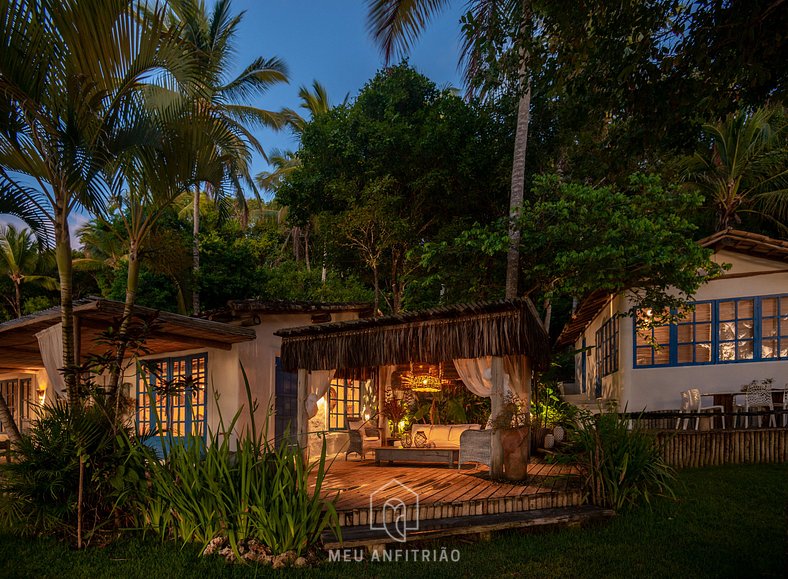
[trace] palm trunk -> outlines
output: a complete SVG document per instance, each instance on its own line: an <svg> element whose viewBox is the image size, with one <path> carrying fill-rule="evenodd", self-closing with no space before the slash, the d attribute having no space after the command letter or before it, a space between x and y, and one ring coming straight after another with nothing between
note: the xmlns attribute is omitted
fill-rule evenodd
<svg viewBox="0 0 788 579"><path fill-rule="evenodd" d="M200 311L200 299L198 281L200 266L199 243L200 219L200 191L196 190L194 195L193 208L193 296L193 314L198 314Z"/></svg>
<svg viewBox="0 0 788 579"><path fill-rule="evenodd" d="M22 313L21 312L21 282L17 281L14 281L15 291L15 314L17 318L21 317Z"/></svg>
<svg viewBox="0 0 788 579"><path fill-rule="evenodd" d="M110 392L115 398L115 424L120 424L121 388L121 372L127 344L126 336L131 320L136 299L136 295L138 286L140 265L138 243L133 238L130 242L127 278L127 287L123 315L118 332L119 342L117 348L115 363L111 369Z"/></svg>
<svg viewBox="0 0 788 579"><path fill-rule="evenodd" d="M518 222L521 207L523 202L525 181L525 163L530 120L531 82L527 72L528 53L523 48L520 55L519 77L521 86L524 90L519 100L514 149L509 212L510 219L505 294L506 299L515 299L519 292L519 248L521 236L521 230ZM530 0L524 0L523 5L523 15L522 30L524 36L530 14Z"/></svg>
<svg viewBox="0 0 788 579"><path fill-rule="evenodd" d="M63 340L63 358L64 378L69 402L73 407L77 407L79 403L78 381L75 369L76 364L75 353L72 284L72 256L70 234L66 215L61 210L57 210L55 224L56 251L55 255L59 276L61 300L61 321Z"/></svg>
<svg viewBox="0 0 788 579"><path fill-rule="evenodd" d="M3 428L12 443L17 443L21 440L21 435L18 427L14 419L3 395L0 392L0 423L2 423Z"/></svg>

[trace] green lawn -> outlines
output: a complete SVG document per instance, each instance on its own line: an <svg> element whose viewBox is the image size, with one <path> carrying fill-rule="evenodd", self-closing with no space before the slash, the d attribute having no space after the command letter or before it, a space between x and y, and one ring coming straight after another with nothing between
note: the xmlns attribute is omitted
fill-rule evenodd
<svg viewBox="0 0 788 579"><path fill-rule="evenodd" d="M96 549L79 553L53 541L0 537L0 574L4 577L103 577L116 579L134 577L221 577L300 576L343 577L352 576L393 577L639 577L784 577L788 566L788 465L752 465L682 471L678 501L660 500L650 509L644 508L597 527L540 534L511 533L494 535L491 543L447 542L438 545L460 549L460 563L326 563L318 569L275 572L268 568L251 566L228 566L216 558L197 558L194 548L131 540L100 550Z"/></svg>

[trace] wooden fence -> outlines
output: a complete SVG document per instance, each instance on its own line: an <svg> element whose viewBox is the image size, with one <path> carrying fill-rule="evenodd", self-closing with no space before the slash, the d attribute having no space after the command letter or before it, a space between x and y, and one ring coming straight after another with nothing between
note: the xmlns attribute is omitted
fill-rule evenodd
<svg viewBox="0 0 788 579"><path fill-rule="evenodd" d="M727 464L760 463L775 463L788 462L788 428L770 428L766 429L693 431L662 431L657 434L666 462L676 468L712 466Z"/></svg>

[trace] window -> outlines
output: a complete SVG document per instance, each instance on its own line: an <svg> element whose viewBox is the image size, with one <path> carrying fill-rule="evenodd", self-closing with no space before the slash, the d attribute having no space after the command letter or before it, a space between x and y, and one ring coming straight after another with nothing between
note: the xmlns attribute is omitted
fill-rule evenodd
<svg viewBox="0 0 788 579"><path fill-rule="evenodd" d="M137 432L141 435L157 433L157 417L151 410L151 396L163 433L176 438L204 435L205 407L205 386L207 354L201 354L184 357L149 360L145 361L137 379Z"/></svg>
<svg viewBox="0 0 788 579"><path fill-rule="evenodd" d="M4 398L9 409L12 417L19 429L23 428L24 423L30 419L30 404L32 393L32 378L16 378L14 379L0 381L0 392ZM0 432L5 432L4 425L0 424Z"/></svg>
<svg viewBox="0 0 788 579"><path fill-rule="evenodd" d="M712 335L712 317L713 303L707 302L695 304L695 310L689 309L683 312L676 328L676 336L677 350L676 355L678 364L698 364L711 363L713 356L712 346L713 342ZM666 348L666 355L670 349Z"/></svg>
<svg viewBox="0 0 788 579"><path fill-rule="evenodd" d="M343 430L347 428L347 421L348 417L358 417L360 414L361 403L360 405L361 381L346 379L337 379L332 381L328 393L329 411L328 415L329 421L329 430Z"/></svg>
<svg viewBox="0 0 788 579"><path fill-rule="evenodd" d="M619 321L617 317L613 317L606 321L596 332L597 363L598 375L605 376L618 371L618 335Z"/></svg>
<svg viewBox="0 0 788 579"><path fill-rule="evenodd" d="M680 318L676 324L659 326L651 330L635 330L635 352L634 367L641 367L714 364L788 359L788 295L716 300L696 303L694 308L681 313ZM652 341L657 348L651 346Z"/></svg>
<svg viewBox="0 0 788 579"><path fill-rule="evenodd" d="M788 359L788 296L761 298L761 341L760 354L762 359Z"/></svg>

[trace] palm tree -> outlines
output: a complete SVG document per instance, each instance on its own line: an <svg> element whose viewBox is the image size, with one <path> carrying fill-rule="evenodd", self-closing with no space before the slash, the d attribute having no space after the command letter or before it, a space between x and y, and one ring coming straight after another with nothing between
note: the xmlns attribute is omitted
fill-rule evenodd
<svg viewBox="0 0 788 579"><path fill-rule="evenodd" d="M17 230L13 225L0 228L0 273L5 273L12 281L15 291L14 299L10 300L16 317L22 317L22 284L37 285L49 290L58 290L57 280L43 273L52 265L50 256L46 253L41 251L41 247L32 234L28 229Z"/></svg>
<svg viewBox="0 0 788 579"><path fill-rule="evenodd" d="M197 101L198 106L211 114L216 124L223 126L224 131L235 136L231 148L221 150L216 157L223 160L226 180L231 184L241 205L246 203L241 182L257 193L249 168L252 151L265 155L262 146L250 131L249 127L269 127L280 129L285 122L282 114L244 104L254 97L264 94L272 85L287 81L287 70L284 62L277 58L256 58L236 77L229 76L233 61L236 34L244 13L232 14L230 0L217 0L210 13L204 0L172 0L170 17L173 24L179 27L181 38L194 48L199 62L201 93ZM199 271L200 194L193 196L193 267L196 278ZM193 311L198 314L200 308L199 291L196 283L193 292ZM220 192L208 189L215 194Z"/></svg>
<svg viewBox="0 0 788 579"><path fill-rule="evenodd" d="M89 212L101 213L116 179L107 170L120 153L151 140L151 128L140 122L150 87L158 84L166 88L186 86L193 77L195 62L185 53L179 39L165 33L163 10L141 0L131 3L126 0L11 0L0 3L0 91L4 96L0 109L0 196L21 200L30 214L54 227L55 255L59 274L64 367L68 370L75 366L72 290L72 253L68 218L78 205ZM66 371L66 382L70 403L79 404L76 373Z"/></svg>
<svg viewBox="0 0 788 579"><path fill-rule="evenodd" d="M525 161L530 120L531 86L531 76L528 71L529 57L527 42L533 28L532 19L531 0L470 0L468 18L474 23L472 35L466 38L461 59L465 66L465 75L468 85L488 59L497 41L500 46L502 37L511 43L517 51L518 68L516 82L519 96L511 183L509 240L505 292L507 300L518 296L520 228L517 224L519 211L523 203L525 182ZM449 4L449 0L367 0L370 31L381 49L387 64L395 52L405 53L434 16ZM507 30L508 23L516 23L516 30Z"/></svg>
<svg viewBox="0 0 788 579"><path fill-rule="evenodd" d="M684 179L699 188L716 210L716 226L720 231L741 223L741 213L753 213L774 223L784 230L788 230L788 124L783 108L760 108L752 112L742 111L731 114L721 121L702 127L705 138L704 146L684 163Z"/></svg>

